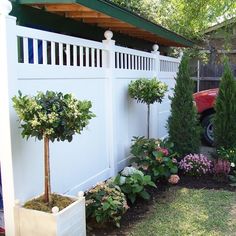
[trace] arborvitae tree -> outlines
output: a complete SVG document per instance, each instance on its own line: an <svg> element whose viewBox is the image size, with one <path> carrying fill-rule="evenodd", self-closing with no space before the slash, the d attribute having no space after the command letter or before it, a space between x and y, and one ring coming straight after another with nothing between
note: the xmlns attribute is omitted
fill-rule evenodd
<svg viewBox="0 0 236 236"><path fill-rule="evenodd" d="M236 86L233 74L230 67L227 59L225 59L224 66L224 72L221 80L217 99L216 100L215 110L216 112L214 122L214 138L216 147L232 148L236 147Z"/></svg>
<svg viewBox="0 0 236 236"><path fill-rule="evenodd" d="M190 77L189 70L189 60L187 56L184 56L180 64L179 68L179 72L177 73L176 84L174 90L174 95L171 99L171 114L168 120L168 128L170 141L174 142L175 151L179 153L182 156L190 153L194 153L199 151L200 141L200 128L195 105L194 105L192 93L194 84Z"/></svg>

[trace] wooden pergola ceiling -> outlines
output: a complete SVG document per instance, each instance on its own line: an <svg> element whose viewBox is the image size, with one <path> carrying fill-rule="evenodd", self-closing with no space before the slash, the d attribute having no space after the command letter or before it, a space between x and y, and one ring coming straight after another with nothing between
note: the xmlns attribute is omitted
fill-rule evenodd
<svg viewBox="0 0 236 236"><path fill-rule="evenodd" d="M181 44L175 43L173 45L173 41L169 40L165 38L159 37L155 34L136 27L130 24L110 16L86 7L81 5L77 3L61 4L38 3L36 4L27 4L37 8L42 9L49 12L63 16L67 18L71 18L88 24L92 24L105 29L109 29L112 31L117 32L128 35L132 37L140 38L160 45L171 46L182 46Z"/></svg>

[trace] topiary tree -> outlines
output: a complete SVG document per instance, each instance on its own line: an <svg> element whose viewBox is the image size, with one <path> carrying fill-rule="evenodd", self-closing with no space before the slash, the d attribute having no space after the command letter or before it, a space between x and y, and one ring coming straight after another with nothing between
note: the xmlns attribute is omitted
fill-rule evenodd
<svg viewBox="0 0 236 236"><path fill-rule="evenodd" d="M188 64L189 60L187 56L184 56L179 66L179 72L177 73L176 84L174 90L174 95L171 99L171 114L168 120L168 125L169 137L170 141L174 143L175 151L183 156L190 153L194 153L199 151L200 141L200 130L196 107L194 105L192 93L194 84L190 77Z"/></svg>
<svg viewBox="0 0 236 236"><path fill-rule="evenodd" d="M13 105L19 118L20 124L20 128L22 128L22 137L27 139L30 137L34 137L40 140L44 139L44 183L45 187L44 192L44 198L46 203L51 203L50 167L49 152L49 142L60 141L67 141L71 142L75 133L79 133L80 134L84 127L88 125L90 119L95 116L90 110L92 106L90 101L79 101L71 94L64 94L60 92L47 91L46 93L38 92L36 96L23 96L19 90L19 95L13 97Z"/></svg>
<svg viewBox="0 0 236 236"><path fill-rule="evenodd" d="M236 147L236 86L234 78L227 59L225 59L224 66L224 72L220 84L218 95L216 100L215 111L216 111L214 121L214 140L217 148L221 147L226 148L232 148Z"/></svg>
<svg viewBox="0 0 236 236"><path fill-rule="evenodd" d="M142 78L140 79L135 81L131 81L129 85L128 90L130 97L136 99L138 103L146 103L147 105L147 138L149 138L150 128L150 105L156 102L157 102L161 103L167 90L167 86L164 82L159 81L155 78L151 79Z"/></svg>

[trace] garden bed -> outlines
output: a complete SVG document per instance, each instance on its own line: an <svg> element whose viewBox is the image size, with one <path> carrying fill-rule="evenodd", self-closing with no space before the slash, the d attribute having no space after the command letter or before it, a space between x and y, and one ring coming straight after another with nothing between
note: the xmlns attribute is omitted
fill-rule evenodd
<svg viewBox="0 0 236 236"><path fill-rule="evenodd" d="M121 221L121 228L115 228L111 225L109 225L105 228L94 229L89 231L88 235L95 236L110 235L108 236L117 235L122 236L129 235L130 229L135 225L148 217L153 211L156 207L156 204L161 201L162 203L166 200L166 204L168 204L170 196L169 197L171 191L176 188L175 186L168 185L166 182L164 182L157 184L157 189L150 189L151 198L148 202L140 199L131 207L123 217ZM180 176L181 180L178 185L177 184L177 188L198 189L215 190L219 190L236 191L236 187L231 187L227 181L225 180L218 181L215 177L211 176L196 177L184 176Z"/></svg>

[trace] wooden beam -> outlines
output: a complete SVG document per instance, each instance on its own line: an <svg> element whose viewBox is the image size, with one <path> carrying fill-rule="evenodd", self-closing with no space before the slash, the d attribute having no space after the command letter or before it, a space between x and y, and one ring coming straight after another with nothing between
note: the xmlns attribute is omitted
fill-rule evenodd
<svg viewBox="0 0 236 236"><path fill-rule="evenodd" d="M72 11L73 12L77 11L84 12L97 12L91 9L78 4L37 4L33 6L35 6L46 9L47 11L54 12L68 12Z"/></svg>
<svg viewBox="0 0 236 236"><path fill-rule="evenodd" d="M98 23L98 26L105 27L110 28L108 27L113 28L124 28L122 27L127 28L135 28L135 26L130 25L126 23L114 23L108 24L110 23L103 23L105 24L100 23L99 25Z"/></svg>
<svg viewBox="0 0 236 236"><path fill-rule="evenodd" d="M101 24L112 23L110 22L115 23L119 23L119 21L112 18L96 17L98 18L93 17L95 18L89 18L83 19L85 20L82 22L88 23L92 23Z"/></svg>
<svg viewBox="0 0 236 236"><path fill-rule="evenodd" d="M65 4L42 4L41 6L45 8L47 11L54 12L60 12L75 11L79 11L81 7L79 6L81 5Z"/></svg>
<svg viewBox="0 0 236 236"><path fill-rule="evenodd" d="M105 15L100 13L94 12L65 12L65 17L72 18L93 18L100 19L98 18L107 19L111 19L111 17Z"/></svg>

